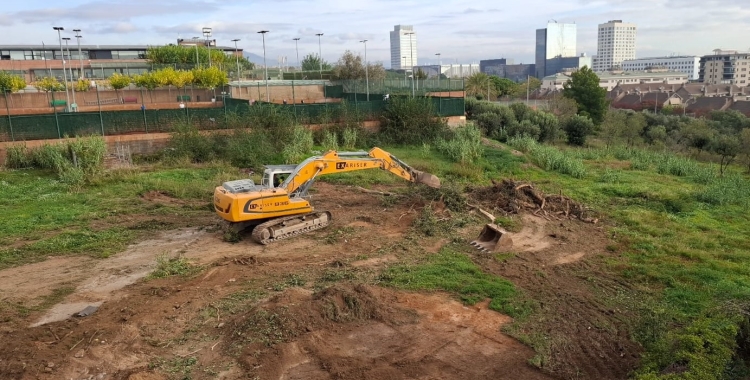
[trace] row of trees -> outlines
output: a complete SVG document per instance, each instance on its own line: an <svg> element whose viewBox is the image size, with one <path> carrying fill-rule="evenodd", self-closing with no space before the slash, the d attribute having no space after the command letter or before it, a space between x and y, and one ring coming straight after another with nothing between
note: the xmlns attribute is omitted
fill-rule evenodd
<svg viewBox="0 0 750 380"><path fill-rule="evenodd" d="M385 79L386 73L382 63L365 63L361 55L356 54L347 49L334 66L314 54L307 54L301 62L301 67L303 71L317 71L322 69L324 71L332 71L332 79L337 80L363 80L367 77L372 80L378 80Z"/></svg>
<svg viewBox="0 0 750 380"><path fill-rule="evenodd" d="M525 81L517 83L509 79L483 73L476 73L467 78L465 82L465 87L466 95L480 99L495 100L502 97L521 98L525 97L527 93L535 91L541 87L541 81L535 77L530 77Z"/></svg>
<svg viewBox="0 0 750 380"><path fill-rule="evenodd" d="M188 65L195 66L199 64L205 66L209 66L209 62L223 70L234 70L239 59L240 70L253 70L254 64L250 62L244 57L236 57L232 55L227 55L223 50L213 49L198 46L192 47L177 45L168 45L166 46L159 46L149 47L146 52L146 59L154 64L175 65Z"/></svg>

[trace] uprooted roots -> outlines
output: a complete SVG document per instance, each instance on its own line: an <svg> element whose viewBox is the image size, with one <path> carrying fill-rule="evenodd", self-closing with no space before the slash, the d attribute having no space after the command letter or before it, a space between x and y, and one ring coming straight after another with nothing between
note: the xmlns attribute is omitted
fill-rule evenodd
<svg viewBox="0 0 750 380"><path fill-rule="evenodd" d="M574 218L591 223L597 223L598 219L593 216L591 211L582 205L561 194L547 195L533 187L532 184L505 179L501 182L492 181L493 186L473 188L469 192L473 199L491 209L501 211L507 214L518 214L523 210L550 219Z"/></svg>

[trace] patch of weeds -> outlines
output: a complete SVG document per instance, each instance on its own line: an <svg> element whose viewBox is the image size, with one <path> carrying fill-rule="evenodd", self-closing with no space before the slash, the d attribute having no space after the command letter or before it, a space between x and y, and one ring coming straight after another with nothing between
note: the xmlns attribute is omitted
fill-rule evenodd
<svg viewBox="0 0 750 380"><path fill-rule="evenodd" d="M621 180L620 171L607 168L604 171L598 179L598 182L607 183L617 183L621 182Z"/></svg>
<svg viewBox="0 0 750 380"><path fill-rule="evenodd" d="M356 279L356 273L352 270L348 268L344 268L336 269L329 268L329 269L324 270L320 277L320 281L325 282L336 282L346 280L352 280Z"/></svg>
<svg viewBox="0 0 750 380"><path fill-rule="evenodd" d="M301 287L306 284L306 280L300 276L296 274L289 274L283 277L285 278L281 282L275 283L272 287L274 291L282 291L289 287Z"/></svg>
<svg viewBox="0 0 750 380"><path fill-rule="evenodd" d="M242 338L248 343L258 342L270 347L278 343L287 341L297 336L300 332L295 327L293 317L286 308L281 308L271 311L263 309L257 308L248 313L248 317L232 334Z"/></svg>
<svg viewBox="0 0 750 380"><path fill-rule="evenodd" d="M469 221L468 217L464 214L448 217L440 215L434 212L431 205L425 205L419 216L414 220L413 224L416 230L427 236L437 236L451 232L458 228L464 227Z"/></svg>
<svg viewBox="0 0 750 380"><path fill-rule="evenodd" d="M514 218L510 217L500 216L502 217L496 217L494 223L510 232L520 232L523 226L521 222Z"/></svg>
<svg viewBox="0 0 750 380"><path fill-rule="evenodd" d="M355 231L353 227L342 227L337 229L336 229L329 233L324 239L326 244L335 244L339 242L343 238L354 233Z"/></svg>
<svg viewBox="0 0 750 380"><path fill-rule="evenodd" d="M188 276L193 274L200 270L201 268L190 263L188 259L181 255L169 258L165 253L157 257L157 265L153 272L149 274L147 278L150 279L163 278L177 275L182 276Z"/></svg>
<svg viewBox="0 0 750 380"><path fill-rule="evenodd" d="M198 359L192 356L190 357L175 357L169 360L161 357L152 358L148 365L148 368L154 370L159 370L172 375L180 375L182 379L190 379L193 367L198 363Z"/></svg>
<svg viewBox="0 0 750 380"><path fill-rule="evenodd" d="M399 265L391 267L381 274L380 278L384 283L401 288L415 290L442 290L456 293L462 301L468 304L474 304L486 298L491 298L489 308L516 317L526 316L531 310L529 305L519 300L522 298L512 283L504 279L484 272L466 254L456 251L454 247L446 246L438 253L430 256L422 263L415 265Z"/></svg>

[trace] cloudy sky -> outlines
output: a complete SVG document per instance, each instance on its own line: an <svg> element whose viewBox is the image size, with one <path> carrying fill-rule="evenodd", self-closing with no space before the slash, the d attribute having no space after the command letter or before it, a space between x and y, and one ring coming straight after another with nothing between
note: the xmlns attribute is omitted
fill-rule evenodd
<svg viewBox="0 0 750 380"><path fill-rule="evenodd" d="M199 35L202 27L212 27L219 45L232 45L231 39L240 38L240 48L262 55L260 30L269 30L266 40L268 61L275 61L278 56L287 56L291 65L296 61L293 37L300 37L299 50L301 56L318 50L316 33L323 33L322 50L325 60L334 61L347 49L361 52L363 48L359 40L368 39L368 59L389 64L389 32L395 24L414 25L417 33L419 64L436 63L435 53L441 53L443 62L477 62L481 59L512 58L518 63L532 63L534 55L535 29L544 27L549 19L578 24L577 53L596 54L596 25L615 18L638 24L637 53L639 57L674 54L704 55L716 48L750 51L750 0L525 0L521 1L397 0L131 0L121 1L91 0L72 0L56 1L26 0L3 2L3 11L0 15L1 44L57 44L57 35L51 26L64 26L67 32L76 28L83 29L83 44L164 44Z"/></svg>

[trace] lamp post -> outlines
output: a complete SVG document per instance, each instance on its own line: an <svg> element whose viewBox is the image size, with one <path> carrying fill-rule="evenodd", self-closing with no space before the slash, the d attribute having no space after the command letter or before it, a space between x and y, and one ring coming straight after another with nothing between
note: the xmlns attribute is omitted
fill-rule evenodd
<svg viewBox="0 0 750 380"><path fill-rule="evenodd" d="M198 45L197 40L201 39L199 38L201 37L193 37L193 40L196 41L195 46L196 50L195 48L196 57L195 68L198 68L199 66L199 58Z"/></svg>
<svg viewBox="0 0 750 380"><path fill-rule="evenodd" d="M405 67L404 69L404 73L405 85L407 80L407 74L406 76L407 71ZM402 58L403 62L402 67L405 66L406 58L406 56L402 56Z"/></svg>
<svg viewBox="0 0 750 380"><path fill-rule="evenodd" d="M69 65L70 72L71 86L74 86L71 90L73 103L70 105L76 104L75 93L75 87L73 83L73 80L72 65ZM70 57L70 52L68 43L70 40L69 36L68 37L62 38L66 43L66 48L69 59Z"/></svg>
<svg viewBox="0 0 750 380"><path fill-rule="evenodd" d="M405 33L405 35L409 36L410 48L410 62L412 77L412 96L414 99L415 95L415 89L414 85L415 77L413 67L414 67L413 52L413 46L412 42L413 38L411 36L415 34L414 32L408 32L410 33Z"/></svg>
<svg viewBox="0 0 750 380"><path fill-rule="evenodd" d="M80 39L83 37L80 35L81 29L74 29L73 31L76 33L75 36L77 40L78 49L79 57L79 64L80 70L79 75L79 79L81 79L85 78L83 67L82 56L81 48L80 43Z"/></svg>
<svg viewBox="0 0 750 380"><path fill-rule="evenodd" d="M240 69L239 58L237 42L241 40L239 39L234 39L231 41L235 43L235 51L237 70L237 77L238 83L240 80Z"/></svg>
<svg viewBox="0 0 750 380"><path fill-rule="evenodd" d="M297 38L293 38L293 39L295 42L295 46L297 61L299 68L300 66L300 71L302 70L301 65L299 60L298 43L298 42L300 39L298 36Z"/></svg>
<svg viewBox="0 0 750 380"><path fill-rule="evenodd" d="M265 37L265 34L270 32L266 30L262 30L256 33L262 34L263 44L264 67L265 75L267 101L268 102L270 103L270 97L268 83L268 73L266 61Z"/></svg>
<svg viewBox="0 0 750 380"><path fill-rule="evenodd" d="M212 34L212 28L207 27L203 27L205 28L202 28L202 32L205 38L205 44L208 50L208 55L209 67L213 66L212 65L211 58L211 54L209 38Z"/></svg>
<svg viewBox="0 0 750 380"><path fill-rule="evenodd" d="M441 54L442 53L438 53L434 54L438 57L439 64L438 71L438 87L442 92L442 89L440 89L440 85L442 73Z"/></svg>
<svg viewBox="0 0 750 380"><path fill-rule="evenodd" d="M361 41L364 45L365 53L365 61L366 81L366 88L367 100L369 103L369 75L368 70L369 72L367 57L367 47L366 42L369 40L365 39Z"/></svg>
<svg viewBox="0 0 750 380"><path fill-rule="evenodd" d="M54 27L52 28L58 32L58 34L61 56L63 71L63 75L66 94L66 110L69 110L70 102L69 93L68 95L67 76L65 66L65 61L64 52L62 46L61 31L65 29L62 27Z"/></svg>
<svg viewBox="0 0 750 380"><path fill-rule="evenodd" d="M320 78L322 81L322 59L321 40L321 36L325 34L323 33L317 33L316 36L318 36L319 40L319 72Z"/></svg>

